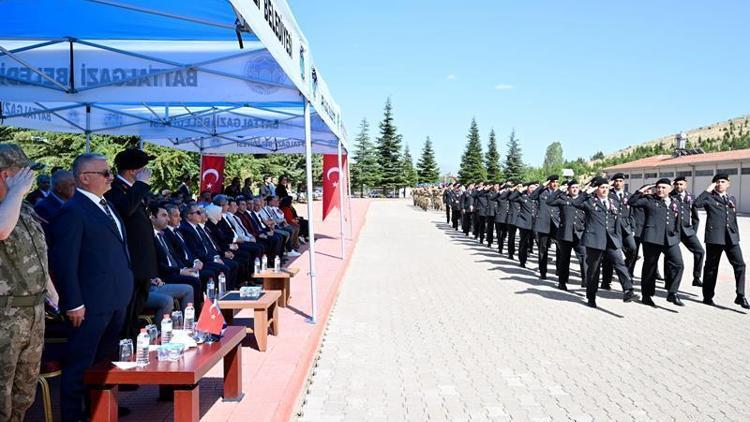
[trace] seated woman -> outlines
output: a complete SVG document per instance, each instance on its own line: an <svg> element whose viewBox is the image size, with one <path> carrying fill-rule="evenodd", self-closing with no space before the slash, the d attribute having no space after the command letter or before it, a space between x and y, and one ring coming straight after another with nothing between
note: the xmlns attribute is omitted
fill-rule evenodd
<svg viewBox="0 0 750 422"><path fill-rule="evenodd" d="M280 199L279 207L282 212L287 223L299 226L299 241L306 244L306 240L309 236L309 230L308 221L301 217L300 218L292 205L292 196L287 196Z"/></svg>

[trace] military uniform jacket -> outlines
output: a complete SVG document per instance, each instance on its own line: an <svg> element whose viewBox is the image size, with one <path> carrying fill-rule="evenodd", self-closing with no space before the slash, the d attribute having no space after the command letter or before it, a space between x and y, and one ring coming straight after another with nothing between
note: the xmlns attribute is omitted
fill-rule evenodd
<svg viewBox="0 0 750 422"><path fill-rule="evenodd" d="M467 190L462 193L460 198L461 206L462 209L467 212L470 212L471 208L473 205L473 199L470 191Z"/></svg>
<svg viewBox="0 0 750 422"><path fill-rule="evenodd" d="M27 296L40 294L45 291L48 271L47 250L44 233L41 224L36 220L33 208L27 203L23 203L20 211L19 220L7 239L0 241L0 296Z"/></svg>
<svg viewBox="0 0 750 422"><path fill-rule="evenodd" d="M697 208L704 208L707 214L705 233L705 243L709 244L728 245L735 245L739 243L739 232L737 223L736 208L736 199L727 193L723 199L717 192L704 192L695 199L694 206Z"/></svg>
<svg viewBox="0 0 750 422"><path fill-rule="evenodd" d="M479 216L486 216L486 211L488 203L488 199L487 196L489 192L483 189L481 190L475 190L472 194L473 201L474 211L478 213Z"/></svg>
<svg viewBox="0 0 750 422"><path fill-rule="evenodd" d="M663 200L655 196L649 195L645 195L641 192L637 192L632 195L628 201L630 206L638 208L643 208L645 211L645 220L641 237L641 241L654 244L668 246L673 246L680 243L680 217L679 206L675 200L671 200L669 205Z"/></svg>
<svg viewBox="0 0 750 422"><path fill-rule="evenodd" d="M609 196L610 200L613 200L618 209L623 236L629 236L635 234L635 224L633 220L633 215L631 207L628 202L632 194L623 190L621 200L619 193L613 190L609 190Z"/></svg>
<svg viewBox="0 0 750 422"><path fill-rule="evenodd" d="M458 212L460 212L461 208L461 192L459 191L450 191L449 194L450 205L453 211Z"/></svg>
<svg viewBox="0 0 750 422"><path fill-rule="evenodd" d="M510 205L508 198L510 191L506 189L506 191L498 193L495 199L495 204L496 208L495 215L495 222L503 223L503 224L507 223L509 217Z"/></svg>
<svg viewBox="0 0 750 422"><path fill-rule="evenodd" d="M506 224L514 225L515 227L516 223L517 217L520 212L521 205L517 202L513 201L512 198L513 194L517 192L513 191L509 191L507 199L509 204L508 216L506 220Z"/></svg>
<svg viewBox="0 0 750 422"><path fill-rule="evenodd" d="M641 236L645 219L645 211L641 208L631 208L631 219L633 224L634 230L634 236L639 239Z"/></svg>
<svg viewBox="0 0 750 422"><path fill-rule="evenodd" d="M586 215L584 210L575 207L572 202L576 199L561 191L559 191L548 197L546 202L549 207L558 207L560 215L560 221L556 235L558 240L570 242L580 241L583 235L585 224Z"/></svg>
<svg viewBox="0 0 750 422"><path fill-rule="evenodd" d="M621 227L619 221L619 217L616 205L610 199L607 207L605 207L604 202L598 198L587 193L583 193L576 198L573 202L574 207L584 210L586 214L586 220L582 243L585 247L600 250L606 250L608 241L611 241L615 248L622 249L621 232Z"/></svg>
<svg viewBox="0 0 750 422"><path fill-rule="evenodd" d="M533 228L535 232L546 234L555 234L555 228L560 226L560 209L555 206L549 206L546 200L555 195L555 191L550 190L542 185L537 188L530 196L530 199L537 201L537 213Z"/></svg>
<svg viewBox="0 0 750 422"><path fill-rule="evenodd" d="M696 235L696 231L699 225L699 216L696 208L693 205L696 199L689 193L685 191L684 200L682 195L675 191L670 192L670 198L674 201L676 201L680 211L681 227L681 234L688 237Z"/></svg>
<svg viewBox="0 0 750 422"><path fill-rule="evenodd" d="M533 221L535 212L534 201L530 199L529 194L525 192L521 193L515 190L509 197L509 201L516 203L519 207L514 220L514 225L522 229L526 229L531 230L533 227Z"/></svg>
<svg viewBox="0 0 750 422"><path fill-rule="evenodd" d="M497 204L496 199L499 194L497 191L492 190L488 192L487 197L487 206L485 214L486 217L492 217L494 220L497 210Z"/></svg>
<svg viewBox="0 0 750 422"><path fill-rule="evenodd" d="M449 205L451 201L450 200L451 192L449 189L445 189L442 194L442 200L444 204Z"/></svg>

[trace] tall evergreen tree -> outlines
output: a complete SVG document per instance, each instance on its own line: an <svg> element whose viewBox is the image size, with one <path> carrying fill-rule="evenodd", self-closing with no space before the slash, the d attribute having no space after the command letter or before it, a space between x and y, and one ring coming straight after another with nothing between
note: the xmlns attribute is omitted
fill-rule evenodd
<svg viewBox="0 0 750 422"><path fill-rule="evenodd" d="M466 148L462 156L460 168L458 174L459 180L462 184L466 184L474 182L485 181L487 177L487 172L483 162L483 157L481 144L478 127L475 119L473 117L467 138L467 143Z"/></svg>
<svg viewBox="0 0 750 422"><path fill-rule="evenodd" d="M393 120L391 100L388 97L384 109L384 115L383 119L380 123L380 135L377 140L378 158L381 170L380 184L386 190L393 190L402 186L405 182L403 174L401 155L401 138L398 134Z"/></svg>
<svg viewBox="0 0 750 422"><path fill-rule="evenodd" d="M428 136L425 141L420 158L417 164L418 182L421 183L435 183L439 181L439 170L436 162L431 140L429 136Z"/></svg>
<svg viewBox="0 0 750 422"><path fill-rule="evenodd" d="M380 174L380 167L378 163L378 159L377 152L369 136L369 124L366 119L363 119L360 125L360 131L354 142L353 161L350 165L351 173L351 180L354 191L359 187L360 195L364 195L364 189L374 187L378 185Z"/></svg>
<svg viewBox="0 0 750 422"><path fill-rule="evenodd" d="M500 165L500 156L498 152L495 132L494 129L490 131L488 149L485 157L488 181L499 182L502 177L502 171Z"/></svg>
<svg viewBox="0 0 750 422"><path fill-rule="evenodd" d="M543 172L547 175L555 174L560 172L563 166L564 162L563 151L562 146L560 142L553 142L548 146L546 150L545 157L543 165Z"/></svg>
<svg viewBox="0 0 750 422"><path fill-rule="evenodd" d="M408 144L406 144L404 149L402 166L403 170L403 174L404 180L406 186L415 186L418 182L418 177L417 170L415 169L412 156L411 156Z"/></svg>
<svg viewBox="0 0 750 422"><path fill-rule="evenodd" d="M521 181L524 171L524 167L521 149L519 144L519 140L515 137L515 132L514 130L510 133L507 149L507 154L504 166L504 171L505 177L517 183Z"/></svg>

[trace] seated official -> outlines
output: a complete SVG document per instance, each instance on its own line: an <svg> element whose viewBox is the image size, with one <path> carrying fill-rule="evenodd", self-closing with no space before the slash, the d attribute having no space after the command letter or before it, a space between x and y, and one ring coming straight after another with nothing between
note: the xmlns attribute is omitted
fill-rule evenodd
<svg viewBox="0 0 750 422"><path fill-rule="evenodd" d="M168 244L172 249L176 258L180 263L181 267L191 267L198 270L202 288L197 291L200 292L204 291L209 278L216 279L217 273L200 259L192 254L186 243L183 235L179 229L182 221L180 210L175 204L166 204L165 207L168 217L168 225L162 232ZM202 294L196 296L197 301L202 300Z"/></svg>
<svg viewBox="0 0 750 422"><path fill-rule="evenodd" d="M284 262L283 252L285 247L285 237L279 232L275 232L272 227L268 226L262 219L260 212L262 208L262 200L256 197L252 202L252 210L247 211L251 224L254 235L259 239L266 239L268 243L266 250L270 261L277 256L279 255Z"/></svg>
<svg viewBox="0 0 750 422"><path fill-rule="evenodd" d="M236 285L238 265L229 258L222 258L221 253L205 231L203 224L205 214L203 209L194 204L186 207L182 210L182 221L179 232L182 236L191 255L202 261L206 268L214 271L217 275L222 272L226 275L228 285Z"/></svg>
<svg viewBox="0 0 750 422"><path fill-rule="evenodd" d="M279 208L282 212L286 221L290 224L293 224L299 226L299 242L304 244L309 236L309 224L307 220L301 217L299 217L295 209L292 205L292 196L287 196L280 199Z"/></svg>
<svg viewBox="0 0 750 422"><path fill-rule="evenodd" d="M177 299L180 305L180 309L183 313L188 304L194 302L194 295L193 288L187 284L170 284L164 283L160 278L154 278L151 282L147 300L144 307L146 309L155 309L155 315L154 322L158 327L165 314L170 314L174 309L174 300Z"/></svg>
<svg viewBox="0 0 750 422"><path fill-rule="evenodd" d="M263 245L257 242L257 240L251 232L235 214L239 208L236 199L229 197L225 205L222 205L222 221L227 223L228 228L232 230L235 236L235 240L239 245L241 250L246 250L250 255L250 263L253 263L256 258L262 257L265 253L265 249Z"/></svg>
<svg viewBox="0 0 750 422"><path fill-rule="evenodd" d="M293 257L299 256L299 253L295 250L296 244L296 237L294 229L289 226L283 218L278 216L273 208L275 197L273 196L268 196L265 200L265 206L262 207L260 213L264 223L285 237L285 248L288 256Z"/></svg>
<svg viewBox="0 0 750 422"><path fill-rule="evenodd" d="M205 207L205 214L204 229L211 241L222 254L224 258L232 260L238 264L238 278L241 282L249 279L250 272L249 253L240 249L239 245L234 242L234 237L233 232L227 230L226 221L222 222L223 218L221 212L221 207L211 204ZM233 290L236 286L231 287Z"/></svg>

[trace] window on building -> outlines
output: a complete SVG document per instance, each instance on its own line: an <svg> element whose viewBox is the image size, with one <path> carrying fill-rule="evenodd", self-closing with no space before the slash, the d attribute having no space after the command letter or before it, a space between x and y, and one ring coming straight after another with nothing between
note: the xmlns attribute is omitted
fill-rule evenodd
<svg viewBox="0 0 750 422"><path fill-rule="evenodd" d="M750 175L750 168L744 168L744 166L741 170L741 174L744 175Z"/></svg>
<svg viewBox="0 0 750 422"><path fill-rule="evenodd" d="M729 175L737 175L737 168L728 168L724 169L719 169L718 168L717 173L721 173Z"/></svg>
<svg viewBox="0 0 750 422"><path fill-rule="evenodd" d="M712 176L714 175L714 171L712 170L697 170L695 171L695 175L696 177L707 176Z"/></svg>
<svg viewBox="0 0 750 422"><path fill-rule="evenodd" d="M637 179L642 179L642 174L640 173L636 174L633 174L629 175L629 178L634 180Z"/></svg>
<svg viewBox="0 0 750 422"><path fill-rule="evenodd" d="M676 174L677 177L690 177L693 175L692 172L693 171L680 171L676 172Z"/></svg>
<svg viewBox="0 0 750 422"><path fill-rule="evenodd" d="M644 178L656 178L658 177L657 173L644 173Z"/></svg>
<svg viewBox="0 0 750 422"><path fill-rule="evenodd" d="M660 175L660 177L674 177L674 172L661 172Z"/></svg>

